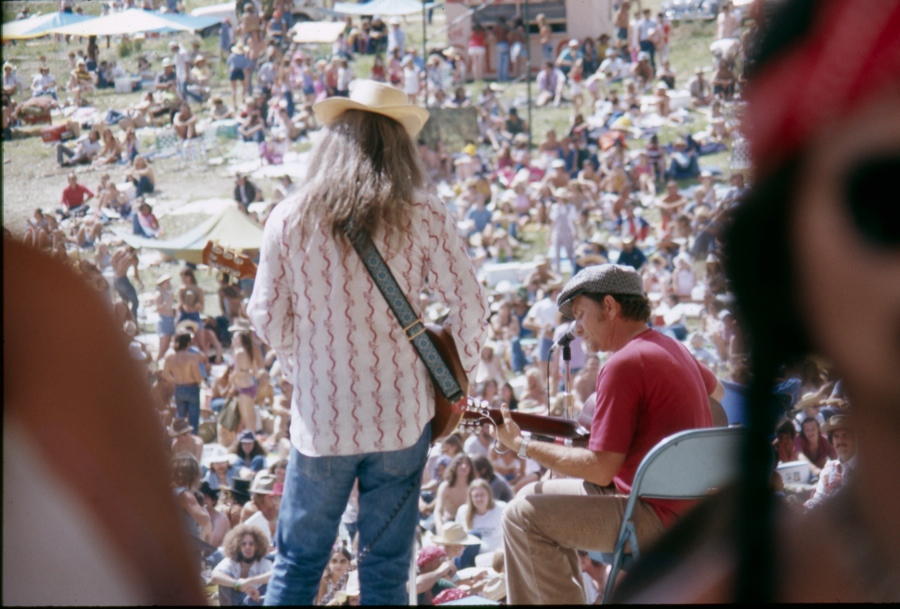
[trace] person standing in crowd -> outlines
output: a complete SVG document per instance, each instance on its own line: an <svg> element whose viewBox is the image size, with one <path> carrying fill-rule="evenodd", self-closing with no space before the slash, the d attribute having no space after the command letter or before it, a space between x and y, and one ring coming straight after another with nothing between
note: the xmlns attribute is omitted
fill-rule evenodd
<svg viewBox="0 0 900 609"><path fill-rule="evenodd" d="M143 290L143 284L139 274L137 252L133 247L124 244L112 254L111 263L115 279L114 284L116 291L123 300L131 306L132 316L137 319L139 304L138 294L134 286L127 277L128 268L134 268L134 275L139 287Z"/></svg>
<svg viewBox="0 0 900 609"><path fill-rule="evenodd" d="M200 399L200 384L203 380L203 375L200 369L198 355L187 350L191 343L192 335L188 332L180 332L175 335L173 352L166 355L163 362L163 375L166 380L174 384L175 391L176 417L189 420L194 435L199 433Z"/></svg>
<svg viewBox="0 0 900 609"><path fill-rule="evenodd" d="M440 199L424 192L424 176L414 139L428 118L428 111L410 105L402 91L375 81L359 80L348 98L333 98L318 102L313 109L325 132L313 153L306 186L277 206L266 223L260 265L247 313L258 334L276 353L283 372L300 391L293 392L290 458L276 537L278 552L267 599L270 604L308 604L313 601L354 483L359 480L359 530L361 603L366 604L405 604L407 579L418 515L417 501L431 436L432 389L423 364L357 256L349 240L365 229L389 265L412 304L426 286L449 307L448 322L466 372L474 371L487 327L488 305L453 219ZM355 180L335 179L347 175L358 176Z"/></svg>
<svg viewBox="0 0 900 609"><path fill-rule="evenodd" d="M157 361L162 360L165 356L168 350L172 338L175 334L175 319L174 296L171 291L171 276L167 274L163 274L157 279L156 310L158 315L157 330L159 337L159 343L157 357Z"/></svg>
<svg viewBox="0 0 900 609"><path fill-rule="evenodd" d="M497 82L505 82L509 80L510 62L510 31L507 26L506 21L504 17L499 17L497 22L491 29L491 35L496 44L497 60Z"/></svg>
<svg viewBox="0 0 900 609"><path fill-rule="evenodd" d="M607 264L584 268L566 284L557 301L561 314L575 319L574 335L581 337L589 351L613 352L597 378L596 402L588 448L570 447L523 438L506 405L501 406L504 423L498 430L498 440L524 459L532 459L547 468L572 478L547 481L524 488L504 512L503 523L509 602L513 604L578 604L586 602L576 550L613 551L633 479L641 460L660 440L679 431L712 426L708 399L721 400L725 390L712 373L695 360L681 343L647 327L651 307L643 291L640 275L631 268ZM634 516L638 538L642 547L694 505L691 501L642 499L636 505ZM534 563L544 566L536 579L532 576ZM577 516L577 527L570 517Z"/></svg>

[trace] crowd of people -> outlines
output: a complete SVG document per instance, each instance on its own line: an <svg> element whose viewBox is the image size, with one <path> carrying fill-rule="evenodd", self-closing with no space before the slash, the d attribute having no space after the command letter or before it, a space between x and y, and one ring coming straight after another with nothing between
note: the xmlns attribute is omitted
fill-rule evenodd
<svg viewBox="0 0 900 609"><path fill-rule="evenodd" d="M132 343L131 355L145 367L161 423L171 438L174 494L193 535L205 543L204 560L221 604L261 604L273 571L279 515L292 440L293 363L282 361L247 309L254 284L219 275L215 315L191 264L178 270L178 287L167 273L156 277L155 300L142 300L128 273L143 291L138 250L114 238L109 228L123 222L135 235L156 240L166 235L146 198L158 189L153 160L139 151L137 132L145 126L166 123L186 143L224 121L236 121L237 138L257 144L264 162L279 165L294 143L321 127L312 106L323 100L348 97L354 85L353 59L359 54L375 55L369 79L401 89L411 105L477 109L478 138L456 151L418 140L418 151L429 177L425 189L445 205L473 268L485 281L506 263L525 262L517 280L489 282L487 339L475 355L470 396L489 407L563 417L570 399L576 416L590 428L598 373L607 358L578 336L571 343L571 387L566 387L559 341L572 326L574 312L556 307L569 275L610 262L637 274L637 291L649 298L648 324L677 342L719 378L703 377L706 394L722 400L717 381L739 396L749 382L749 352L733 312L734 302L723 262L723 237L735 209L750 190L744 174L735 170L723 185L720 172L700 171L700 155L729 146L739 134L732 119L743 103L744 70L755 31L726 1L717 20L712 73L699 68L687 86L687 105L675 110L669 98L679 79L668 63L669 22L624 0L618 5L613 32L570 42L554 57L545 16L536 17L543 51L536 104L572 107L567 131L546 130L532 146L519 109L501 98L503 87L483 82L486 47L495 43L500 61L498 83L524 74L524 23L475 24L467 49L437 49L423 57L407 42L401 19L350 19L327 59L320 59L290 39L290 2L274 1L263 10L247 1L236 24L223 23L217 58L173 41L138 104L116 111L73 143L59 143L55 162L66 169L85 166L102 174L92 190L83 172L68 173L58 209L37 208L24 233L24 242L74 266L109 302ZM418 505L417 591L420 603L439 603L476 592L500 600L506 597L502 514L507 502L530 483L559 477L552 468L503 448L493 425L484 423L471 432L455 432L429 450ZM825 367L809 359L776 378L783 414L772 431L777 463L808 462L809 477L788 492L796 509L814 509L840 487L857 451L843 383ZM352 604L357 598L359 489L352 492L316 595L316 604ZM90 39L84 58L71 54L72 71L65 90L72 106L84 106L93 88L108 86L125 73L113 60L102 61L96 39ZM296 189L287 175L273 192L265 213L250 211L266 195L244 174L236 176L235 205L262 224L287 214L277 204ZM20 119L16 101L26 92L9 60L3 64L4 134ZM691 112L708 113L708 128L664 145L656 133L661 124L688 125ZM453 314L438 298L449 286L431 286L413 299L425 317L438 323ZM31 96L58 99L55 80L43 63L31 83ZM582 556L586 598L595 598L604 585L604 572ZM213 61L225 64L231 95L214 95ZM137 337L141 319L157 319L155 344ZM471 98L465 86L473 77L482 92ZM535 250L535 235L546 234L547 250ZM781 477L773 471L772 485L785 492ZM109 171L122 172L122 182L114 182ZM139 72L154 71L144 58Z"/></svg>

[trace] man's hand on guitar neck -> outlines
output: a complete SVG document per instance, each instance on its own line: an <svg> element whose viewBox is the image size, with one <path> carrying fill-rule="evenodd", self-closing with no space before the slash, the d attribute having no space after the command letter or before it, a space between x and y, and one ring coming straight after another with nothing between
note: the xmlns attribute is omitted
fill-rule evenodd
<svg viewBox="0 0 900 609"><path fill-rule="evenodd" d="M500 443L516 452L518 451L523 439L519 425L513 421L507 403L501 403L501 412L503 416L503 424L497 427L497 438Z"/></svg>
<svg viewBox="0 0 900 609"><path fill-rule="evenodd" d="M624 462L626 454L611 452L596 452L586 448L572 447L546 442L533 441L528 444L527 457L556 472L590 482L602 487L610 484ZM512 419L508 405L504 403L500 406L503 417L503 425L498 426L497 432L498 440L506 447L518 452L523 441L520 428Z"/></svg>

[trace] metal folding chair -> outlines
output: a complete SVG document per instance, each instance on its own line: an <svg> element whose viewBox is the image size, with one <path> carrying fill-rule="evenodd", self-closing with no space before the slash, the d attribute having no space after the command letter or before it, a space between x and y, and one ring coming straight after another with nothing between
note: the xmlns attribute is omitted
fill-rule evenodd
<svg viewBox="0 0 900 609"><path fill-rule="evenodd" d="M608 603L618 574L622 567L626 544L630 544L630 554L636 561L639 557L639 547L633 517L634 508L639 498L674 499L699 499L714 493L737 477L739 470L739 460L738 455L744 431L741 427L718 427L685 431L674 434L661 441L645 456L637 470L626 506L603 597L603 604Z"/></svg>

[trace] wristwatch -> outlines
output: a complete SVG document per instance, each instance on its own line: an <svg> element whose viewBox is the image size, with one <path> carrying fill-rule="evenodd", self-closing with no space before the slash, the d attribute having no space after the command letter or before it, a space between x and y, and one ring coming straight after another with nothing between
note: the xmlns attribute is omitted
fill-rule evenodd
<svg viewBox="0 0 900 609"><path fill-rule="evenodd" d="M517 455L520 459L525 460L527 459L527 448L531 441L531 437L525 436L520 444Z"/></svg>

